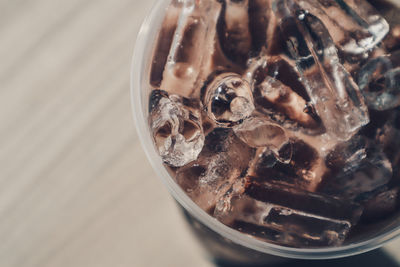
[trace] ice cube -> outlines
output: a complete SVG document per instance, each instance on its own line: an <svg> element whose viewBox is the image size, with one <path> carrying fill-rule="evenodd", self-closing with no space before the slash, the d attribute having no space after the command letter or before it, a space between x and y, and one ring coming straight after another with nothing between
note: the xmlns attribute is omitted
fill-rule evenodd
<svg viewBox="0 0 400 267"><path fill-rule="evenodd" d="M296 1L300 8L319 18L328 30L334 43L343 53L348 55L344 58L347 60L352 56L359 55L359 59L365 56L371 50L376 47L379 42L385 37L389 30L389 26L385 19L366 1L354 0L327 0L323 1L313 0Z"/></svg>
<svg viewBox="0 0 400 267"><path fill-rule="evenodd" d="M255 86L259 85L264 81L267 76L269 76L278 80L283 84L288 87L307 102L310 100L306 90L304 84L301 79L301 75L297 69L295 60L291 59L284 55L280 55L276 56L260 56L249 60L248 69L247 68L244 78Z"/></svg>
<svg viewBox="0 0 400 267"><path fill-rule="evenodd" d="M372 59L363 66L359 72L358 79L359 88L360 88L365 98L367 105L372 109L379 110L379 111L391 109L400 106L400 51L389 55L387 55Z"/></svg>
<svg viewBox="0 0 400 267"><path fill-rule="evenodd" d="M293 129L301 127L303 131L310 132L316 132L320 133L323 131L321 123L312 106L309 102L309 98L295 65L294 61L282 55L278 56L264 56L259 58L251 59L251 63L244 76L247 81L252 82L253 86L254 96L256 105L261 111L269 113L271 118L278 121L283 127ZM281 119L276 115L280 113L286 118Z"/></svg>
<svg viewBox="0 0 400 267"><path fill-rule="evenodd" d="M218 199L222 197L226 191L228 191L231 185L240 175L240 170L236 168L232 168L232 166L229 162L230 158L224 153L213 156L207 160L201 157L200 160L190 164L178 170L175 178L177 182L186 193L197 205L208 213L212 213Z"/></svg>
<svg viewBox="0 0 400 267"><path fill-rule="evenodd" d="M250 53L252 42L252 37L250 33L249 22L249 16L248 12L249 6L249 0L236 1L232 0L222 0L223 6L221 16L218 25L218 35L222 50L226 56L234 62L241 65L245 65Z"/></svg>
<svg viewBox="0 0 400 267"><path fill-rule="evenodd" d="M353 171L358 168L361 163L367 156L367 141L365 137L360 136L356 136L346 142L339 143L326 157L326 164L328 168L335 172L342 171L348 173Z"/></svg>
<svg viewBox="0 0 400 267"><path fill-rule="evenodd" d="M180 12L181 12L183 6L183 2L179 0L173 0L166 10L166 15L163 21L161 30L158 36L157 43L153 57L153 58L150 76L150 82L153 87L160 87L164 70L164 69L174 36L175 30L176 30Z"/></svg>
<svg viewBox="0 0 400 267"><path fill-rule="evenodd" d="M340 62L337 51L328 31L319 19L313 15L303 10L293 0L277 0L275 7L276 15L279 19L280 30L286 41L288 53L296 60L297 67L302 76L304 82L308 93L314 106L326 129L328 134L342 140L348 140L363 126L369 122L368 111L358 87Z"/></svg>
<svg viewBox="0 0 400 267"><path fill-rule="evenodd" d="M361 137L356 137L346 143L340 144L327 156L326 163L331 172L329 175L325 176L319 188L319 191L335 196L348 199L354 199L364 193L372 191L386 184L391 180L393 175L392 166L389 160L376 143L366 140Z"/></svg>
<svg viewBox="0 0 400 267"><path fill-rule="evenodd" d="M270 148L266 147L262 148L258 148L256 151L254 159L252 160L250 164L248 173L251 175L258 175L264 171L264 170L271 169L276 165L278 161L276 156Z"/></svg>
<svg viewBox="0 0 400 267"><path fill-rule="evenodd" d="M399 49L400 49L400 20L397 25L392 26L390 31L386 38L385 38L383 42L385 46L388 51L395 51ZM397 16L397 10L392 10L393 14L393 16Z"/></svg>
<svg viewBox="0 0 400 267"><path fill-rule="evenodd" d="M266 117L264 116L253 116L246 119L242 123L238 125L233 128L235 133L243 142L252 147L268 147L272 149L279 150L283 145L289 141L289 139L284 129L280 126Z"/></svg>
<svg viewBox="0 0 400 267"><path fill-rule="evenodd" d="M230 127L240 122L251 115L255 108L254 105L250 84L235 73L226 72L218 75L212 75L209 81L205 85L202 90L202 101L208 115L217 125Z"/></svg>
<svg viewBox="0 0 400 267"><path fill-rule="evenodd" d="M178 167L184 166L197 158L203 147L205 137L202 128L198 102L175 95L168 95L167 91L159 90L153 90L150 97L150 126L156 146L160 155L165 163L171 166Z"/></svg>
<svg viewBox="0 0 400 267"><path fill-rule="evenodd" d="M204 109L201 109L201 111L202 125L205 136L206 136L216 128L218 127L216 123L210 118L209 117L207 113Z"/></svg>
<svg viewBox="0 0 400 267"><path fill-rule="evenodd" d="M353 18L353 20L361 26L371 34L371 38L364 39L347 45L349 50L356 51L361 51L360 46L366 51L371 49L375 47L379 42L381 42L388 32L390 27L386 20L379 14L375 8L368 3L368 1L360 0L335 0L347 14ZM352 48L357 45L356 49Z"/></svg>
<svg viewBox="0 0 400 267"><path fill-rule="evenodd" d="M211 59L214 52L214 46L215 42L217 21L221 10L221 4L216 1L201 1L189 0L184 2L183 7L178 22L164 71L161 86L166 91L171 94L177 94L186 97L192 96L197 98L203 81L209 73L203 73L208 70L207 66L211 63Z"/></svg>
<svg viewBox="0 0 400 267"><path fill-rule="evenodd" d="M400 47L400 19L398 15L400 4L397 0L387 0L379 1L373 0L369 2L374 6L390 25L390 30L388 34L383 41L386 49L390 52L398 50Z"/></svg>
<svg viewBox="0 0 400 267"><path fill-rule="evenodd" d="M249 176L246 182L246 194L257 200L267 203L272 203L276 205L282 206L325 217L340 220L346 220L353 224L357 222L360 214L360 206L357 204L350 201L342 201L337 198L333 198L321 193L315 193L303 190L296 187L285 186L272 182L265 181L258 178Z"/></svg>
<svg viewBox="0 0 400 267"><path fill-rule="evenodd" d="M276 152L270 149L258 149L255 157L252 161L249 168L248 174L257 178L261 181L272 181L284 185L289 185L311 191L314 191L320 182L322 177L326 170L326 169L323 159L315 149L303 141L296 139L291 139L290 142L281 147L277 154Z"/></svg>
<svg viewBox="0 0 400 267"><path fill-rule="evenodd" d="M298 122L305 127L314 128L318 125L314 118L304 111L307 105L305 100L285 85L278 80L272 77L267 76L258 88L262 97L276 106L278 110L286 114L289 118Z"/></svg>
<svg viewBox="0 0 400 267"><path fill-rule="evenodd" d="M200 207L209 212L212 212L217 201L231 188L232 184L238 180L246 172L249 162L253 156L254 150L245 144L237 138L231 129L223 128L217 128L207 135L204 147L197 160L190 164L178 170L175 178L177 182L186 192Z"/></svg>
<svg viewBox="0 0 400 267"><path fill-rule="evenodd" d="M305 247L339 245L343 242L352 226L358 221L361 213L361 206L350 202L344 202L328 196L308 192L292 188L287 188L267 182L260 183L252 177L247 177L245 193L228 192L218 203L214 212L214 216L224 223L244 232L277 244L295 247Z"/></svg>

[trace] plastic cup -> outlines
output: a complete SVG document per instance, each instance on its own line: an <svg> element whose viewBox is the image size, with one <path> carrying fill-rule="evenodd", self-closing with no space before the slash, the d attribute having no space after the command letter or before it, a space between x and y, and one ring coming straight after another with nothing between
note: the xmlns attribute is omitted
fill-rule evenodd
<svg viewBox="0 0 400 267"><path fill-rule="evenodd" d="M144 21L138 34L133 59L131 71L131 98L133 109L133 113L139 137L145 152L151 164L159 177L182 208L186 218L195 233L214 259L240 263L270 263L290 258L295 259L330 259L350 256L370 251L382 246L400 235L400 219L394 219L373 229L368 231L361 237L343 246L325 248L293 248L272 244L250 237L223 224L205 212L194 203L176 183L163 165L161 158L158 154L153 143L148 123L148 102L150 90L149 76L153 53L159 31L167 8L171 1L166 0L156 2L150 13Z"/></svg>

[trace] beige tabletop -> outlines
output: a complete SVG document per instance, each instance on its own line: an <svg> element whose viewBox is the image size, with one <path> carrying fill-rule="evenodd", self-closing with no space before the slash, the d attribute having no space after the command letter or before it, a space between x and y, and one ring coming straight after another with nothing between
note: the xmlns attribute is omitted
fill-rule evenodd
<svg viewBox="0 0 400 267"><path fill-rule="evenodd" d="M129 71L136 35L142 20L154 1L131 0L0 0L0 198L0 267L80 267L185 266L212 266L202 256L200 248L188 231L173 200L152 170L141 148L131 116L129 93ZM395 254L400 249L400 240L387 246L387 250Z"/></svg>

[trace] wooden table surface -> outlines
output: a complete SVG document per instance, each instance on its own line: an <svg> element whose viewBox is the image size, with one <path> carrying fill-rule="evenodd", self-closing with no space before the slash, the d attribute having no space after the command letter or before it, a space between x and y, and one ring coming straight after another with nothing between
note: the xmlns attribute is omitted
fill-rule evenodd
<svg viewBox="0 0 400 267"><path fill-rule="evenodd" d="M34 0L0 0L0 167L0 267L51 267L200 266L213 266L202 255L199 247L184 224L174 202L151 168L141 148L131 116L129 92L129 71L136 35L142 20L150 9L154 1L134 0ZM394 254L400 249L400 240L386 247Z"/></svg>

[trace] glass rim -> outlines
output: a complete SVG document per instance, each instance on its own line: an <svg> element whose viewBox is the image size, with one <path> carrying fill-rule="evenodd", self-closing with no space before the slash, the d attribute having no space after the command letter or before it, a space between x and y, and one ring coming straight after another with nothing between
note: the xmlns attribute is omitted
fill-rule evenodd
<svg viewBox="0 0 400 267"><path fill-rule="evenodd" d="M137 132L144 151L153 168L157 175L165 185L173 197L195 218L215 232L223 237L228 239L235 243L256 251L272 255L289 258L302 259L332 259L355 255L373 250L392 240L400 235L400 225L393 228L368 240L342 246L335 247L313 248L293 248L269 243L244 234L225 225L207 213L195 204L178 185L171 176L163 164L161 158L156 151L151 136L147 121L147 97L143 98L144 88L144 84L148 84L146 72L148 69L148 60L151 55L157 35L159 26L161 25L165 11L171 0L165 0L161 1L156 1L148 15L143 22L137 36L133 56L130 77L130 86L132 110Z"/></svg>

